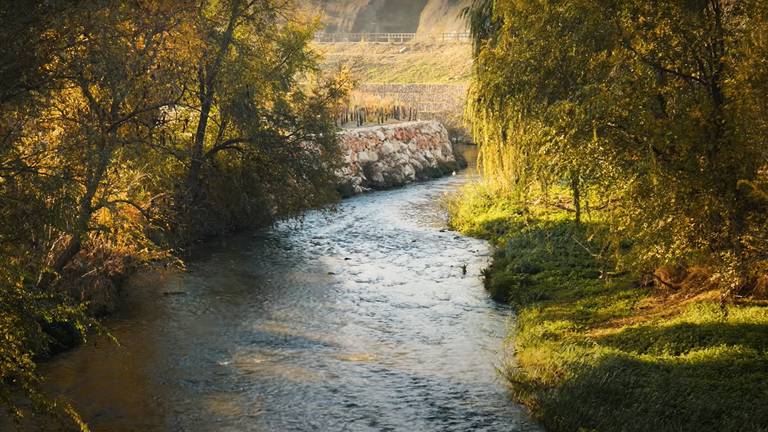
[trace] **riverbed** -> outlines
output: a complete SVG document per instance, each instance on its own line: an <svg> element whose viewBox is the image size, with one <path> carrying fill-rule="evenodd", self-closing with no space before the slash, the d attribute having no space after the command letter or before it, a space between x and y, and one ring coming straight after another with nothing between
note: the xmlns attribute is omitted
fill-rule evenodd
<svg viewBox="0 0 768 432"><path fill-rule="evenodd" d="M234 236L214 242L183 271L154 272L138 276L128 285L122 310L107 323L120 346L98 338L47 363L43 368L51 387L71 400L95 431L539 431L521 406L513 404L495 369L503 357L503 342L512 314L508 307L494 303L483 289L480 273L489 261L490 249L487 243L446 230L446 213L439 207L442 197L470 180L471 172L455 176L390 191L370 193L343 201L335 210L310 212L300 221L282 223L271 229Z"/></svg>

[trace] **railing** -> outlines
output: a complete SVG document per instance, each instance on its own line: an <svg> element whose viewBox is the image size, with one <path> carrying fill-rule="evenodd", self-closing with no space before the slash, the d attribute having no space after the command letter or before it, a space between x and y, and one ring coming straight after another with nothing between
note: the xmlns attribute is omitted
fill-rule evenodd
<svg viewBox="0 0 768 432"><path fill-rule="evenodd" d="M426 33L422 34L418 33L326 33L322 32L315 35L315 42L320 43L362 42L383 43L391 43L400 44L418 40L419 41L430 41L453 42L467 43L471 41L471 37L469 32L459 32L437 33L432 34Z"/></svg>

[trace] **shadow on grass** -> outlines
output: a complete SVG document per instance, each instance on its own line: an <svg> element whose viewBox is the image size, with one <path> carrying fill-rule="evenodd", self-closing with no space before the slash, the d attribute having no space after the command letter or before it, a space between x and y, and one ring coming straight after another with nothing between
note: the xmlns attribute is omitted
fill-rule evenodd
<svg viewBox="0 0 768 432"><path fill-rule="evenodd" d="M506 233L491 268L486 272L486 285L495 299L511 303L518 312L516 340L520 365L507 372L515 397L529 405L552 431L768 431L768 323L761 312L744 310L744 320L724 320L714 313L704 314L688 322L672 317L637 326L617 329L617 333L595 337L589 335L592 327L635 315L637 302L650 294L647 289L640 289L630 275L607 280L599 277L611 270L610 263L595 258L600 244L589 240L601 234L599 225L577 225L567 220L532 221L517 227L504 227L495 219L488 229Z"/></svg>
<svg viewBox="0 0 768 432"><path fill-rule="evenodd" d="M720 347L707 350L700 355L652 360L625 355L613 354L602 357L597 363L579 370L572 378L564 381L562 385L544 395L541 401L541 415L551 429L566 431L584 430L613 431L765 431L768 426L768 361L765 357L747 354L743 350Z"/></svg>
<svg viewBox="0 0 768 432"><path fill-rule="evenodd" d="M577 224L571 220L529 221L525 223L517 221L507 222L507 226L494 219L488 228L505 233L503 244L495 254L493 263L486 273L486 285L494 299L511 303L517 307L545 301L580 298L584 296L584 289L591 290L596 287L599 292L604 289L605 281L599 279L605 264L594 258L595 251L601 250L598 243L590 239L599 236L604 230L597 224ZM574 287L573 281L585 281L578 290L566 288Z"/></svg>
<svg viewBox="0 0 768 432"><path fill-rule="evenodd" d="M724 322L699 324L691 323L682 323L664 326L656 326L652 325L626 328L619 333L605 336L598 339L598 343L634 354L664 355L679 356L696 350L720 346L742 347L764 354L768 349L768 324L756 323L735 323Z"/></svg>

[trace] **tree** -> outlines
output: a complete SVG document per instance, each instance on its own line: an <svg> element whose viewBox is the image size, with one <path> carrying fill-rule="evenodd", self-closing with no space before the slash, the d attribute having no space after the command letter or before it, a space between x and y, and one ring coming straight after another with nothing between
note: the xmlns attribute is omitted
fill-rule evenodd
<svg viewBox="0 0 768 432"><path fill-rule="evenodd" d="M76 208L62 233L66 239L50 261L50 272L39 279L42 287L51 281L46 275L59 275L80 251L89 234L96 229L94 218L99 212L118 213L118 207L126 205L141 209L131 193L139 176L131 161L151 139L151 130L155 127L154 120L162 109L174 104L183 96L183 90L168 79L178 67L172 50L173 42L169 34L183 10L159 2L136 5L112 4L86 5L74 10L64 26L77 30L71 33L78 41L73 40L70 48L58 54L55 60L61 67L59 78L61 90L50 97L50 106L43 116L58 126L61 139L52 147L63 158L56 160L56 168L70 181L67 187L72 188Z"/></svg>
<svg viewBox="0 0 768 432"><path fill-rule="evenodd" d="M0 179L0 402L17 419L42 420L42 413L63 414L63 420L83 430L88 428L68 405L50 401L39 389L36 360L82 337L99 324L91 317L105 309L95 302L136 264L162 259L211 233L272 222L275 218L293 216L311 206L325 205L335 199L335 169L340 161L333 112L347 85L346 79L320 76L316 56L309 47L317 22L302 16L291 1L215 0L199 2L171 0L70 2L70 0L28 1L0 4L0 34L8 42L0 55Z"/></svg>
<svg viewBox="0 0 768 432"><path fill-rule="evenodd" d="M189 57L196 70L184 84L193 91L175 108L176 130L186 130L188 123L194 132L190 138L176 140L174 154L184 156L179 160L187 166L182 202L186 207L180 211L188 216L187 228L194 231L212 213L231 213L231 208L240 207L234 212L267 221L280 214L290 214L333 199L334 166L340 161L331 110L334 104L348 89L348 80L332 78L316 81L318 57L308 46L317 28L316 20L304 18L293 3L282 1L233 0L201 2L196 11L194 24L199 43ZM224 177L238 182L239 196L227 196L226 202L213 202L228 186L214 184L222 178L212 173L235 169L239 174Z"/></svg>
<svg viewBox="0 0 768 432"><path fill-rule="evenodd" d="M536 191L546 192L549 185L562 183L571 189L576 220L580 220L582 189L590 183L597 180L594 161L604 158L594 131L602 107L595 103L595 96L607 90L608 58L595 58L592 53L604 51L611 45L611 29L603 27L601 7L593 2L541 2L535 1L505 2L476 1L467 11L476 45L475 79L471 88L468 109L472 118L476 136L481 138L481 160L486 176L509 186L523 198Z"/></svg>
<svg viewBox="0 0 768 432"><path fill-rule="evenodd" d="M724 0L697 0L664 5L623 1L479 0L468 11L477 48L475 74L469 102L487 176L508 182L527 193L545 193L550 184L571 184L577 209L585 186L597 190L605 201L618 204L611 207L616 235L631 237L637 244L627 261L641 270L664 264L698 263L708 266L727 294L750 285L764 265L768 244L759 232L766 216L764 202L757 198L764 189L767 157L764 110L757 105L764 86L754 81L765 58L765 43L758 29L765 27L765 6L757 2L735 2Z"/></svg>

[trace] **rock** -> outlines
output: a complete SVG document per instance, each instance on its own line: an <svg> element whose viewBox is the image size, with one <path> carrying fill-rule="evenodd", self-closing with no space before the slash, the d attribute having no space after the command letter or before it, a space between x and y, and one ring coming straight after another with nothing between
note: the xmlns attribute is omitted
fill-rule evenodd
<svg viewBox="0 0 768 432"><path fill-rule="evenodd" d="M379 160L379 155L374 151L360 151L357 155L357 162L362 163L375 162Z"/></svg>
<svg viewBox="0 0 768 432"><path fill-rule="evenodd" d="M386 141L380 146L379 153L382 157L384 157L394 153L398 150L398 146L392 141Z"/></svg>
<svg viewBox="0 0 768 432"><path fill-rule="evenodd" d="M411 164L404 164L402 168L403 177L407 179L408 181L412 181L416 180L416 172L414 168Z"/></svg>
<svg viewBox="0 0 768 432"><path fill-rule="evenodd" d="M371 188L380 189L401 186L407 183L448 174L458 168L451 143L446 130L438 121L422 121L348 130L341 133L341 139L345 165L338 174L342 181L338 189L343 196L348 196Z"/></svg>
<svg viewBox="0 0 768 432"><path fill-rule="evenodd" d="M393 170L388 172L384 176L385 180L384 185L385 188L393 187L401 185L406 184L406 178L402 171L397 170Z"/></svg>

